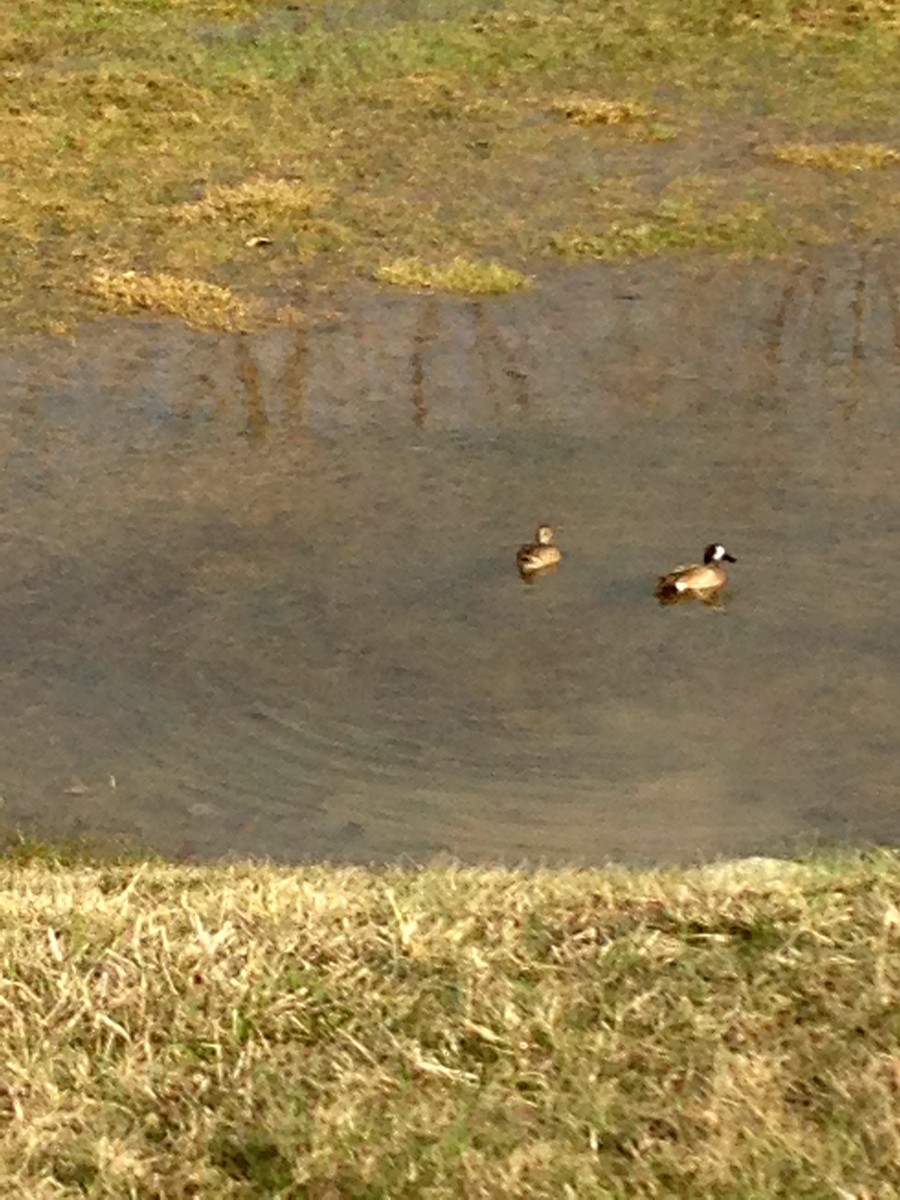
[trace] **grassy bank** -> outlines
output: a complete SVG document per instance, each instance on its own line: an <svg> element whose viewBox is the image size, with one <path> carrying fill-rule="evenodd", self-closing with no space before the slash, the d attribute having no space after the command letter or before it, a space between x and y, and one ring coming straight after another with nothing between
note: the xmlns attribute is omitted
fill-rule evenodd
<svg viewBox="0 0 900 1200"><path fill-rule="evenodd" d="M682 873L537 873L432 869L416 872L250 867L86 866L6 860L0 867L0 1063L0 1194L21 1197L487 1197L894 1197L900 1187L898 1000L900 996L900 858L888 854L770 870L763 864Z"/></svg>
<svg viewBox="0 0 900 1200"><path fill-rule="evenodd" d="M147 308L225 327L284 317L308 301L309 288L362 274L395 285L486 290L521 286L558 258L614 258L705 249L744 254L776 253L805 239L896 228L900 171L891 136L900 102L897 7L894 3L713 0L511 0L488 6L473 0L421 0L412 6L349 0L300 6L241 0L23 0L5 6L0 55L5 104L0 119L0 261L7 292L6 325L58 325L96 310Z"/></svg>

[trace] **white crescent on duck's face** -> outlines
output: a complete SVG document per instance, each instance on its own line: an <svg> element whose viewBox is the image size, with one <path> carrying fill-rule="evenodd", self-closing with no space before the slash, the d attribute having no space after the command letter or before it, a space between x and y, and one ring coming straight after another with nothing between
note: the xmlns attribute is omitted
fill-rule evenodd
<svg viewBox="0 0 900 1200"><path fill-rule="evenodd" d="M722 561L734 562L737 560L728 553L723 545L717 543L708 545L704 553L704 564L714 563L718 563Z"/></svg>

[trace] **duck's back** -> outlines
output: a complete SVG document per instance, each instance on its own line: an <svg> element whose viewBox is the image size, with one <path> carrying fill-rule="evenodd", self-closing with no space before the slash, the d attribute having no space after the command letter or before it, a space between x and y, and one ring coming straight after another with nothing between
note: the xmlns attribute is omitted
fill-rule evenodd
<svg viewBox="0 0 900 1200"><path fill-rule="evenodd" d="M525 571L536 571L557 564L561 558L561 553L558 547L552 544L543 544L533 543L526 546L521 547L517 553L516 560L520 570Z"/></svg>
<svg viewBox="0 0 900 1200"><path fill-rule="evenodd" d="M711 564L697 564L679 567L659 579L657 587L661 591L681 593L691 591L710 591L722 587L725 581L725 574L718 566Z"/></svg>

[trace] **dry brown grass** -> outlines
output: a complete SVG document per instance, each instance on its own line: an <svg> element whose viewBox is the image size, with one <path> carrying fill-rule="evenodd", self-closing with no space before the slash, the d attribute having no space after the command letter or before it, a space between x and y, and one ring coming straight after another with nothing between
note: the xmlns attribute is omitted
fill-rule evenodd
<svg viewBox="0 0 900 1200"><path fill-rule="evenodd" d="M900 858L888 855L797 867L761 865L682 873L341 870L330 868L90 866L5 861L0 868L0 1195L31 1197L526 1197L896 1197L900 1183L900 1060L896 1027L900 993Z"/></svg>
<svg viewBox="0 0 900 1200"><path fill-rule="evenodd" d="M575 94L558 98L550 104L551 111L568 119L576 124L616 126L629 123L646 121L656 112L643 102L632 99L611 100L592 96Z"/></svg>
<svg viewBox="0 0 900 1200"><path fill-rule="evenodd" d="M549 110L556 115L563 117L570 123L578 126L611 128L633 140L644 142L659 142L675 140L678 131L673 125L658 121L659 111L642 101L633 98L609 99L586 94L575 93L558 97L550 103Z"/></svg>
<svg viewBox="0 0 900 1200"><path fill-rule="evenodd" d="M125 312L140 310L178 317L193 328L239 331L251 328L260 322L266 310L260 300L242 298L229 289L203 281L183 278L167 274L143 275L134 271L118 272L104 270L93 273L85 286L105 310Z"/></svg>
<svg viewBox="0 0 900 1200"><path fill-rule="evenodd" d="M191 224L204 221L232 223L261 227L270 222L297 224L305 222L328 204L331 194L327 189L307 184L298 180L253 178L234 185L212 185L205 190L202 199L182 205L180 211L181 219Z"/></svg>

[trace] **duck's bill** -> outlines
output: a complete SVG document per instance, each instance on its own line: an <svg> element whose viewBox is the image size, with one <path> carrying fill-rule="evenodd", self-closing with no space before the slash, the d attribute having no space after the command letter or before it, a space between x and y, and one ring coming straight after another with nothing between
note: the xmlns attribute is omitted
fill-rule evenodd
<svg viewBox="0 0 900 1200"><path fill-rule="evenodd" d="M734 557L726 552L723 556L724 561L731 563L734 563L738 560Z"/></svg>

